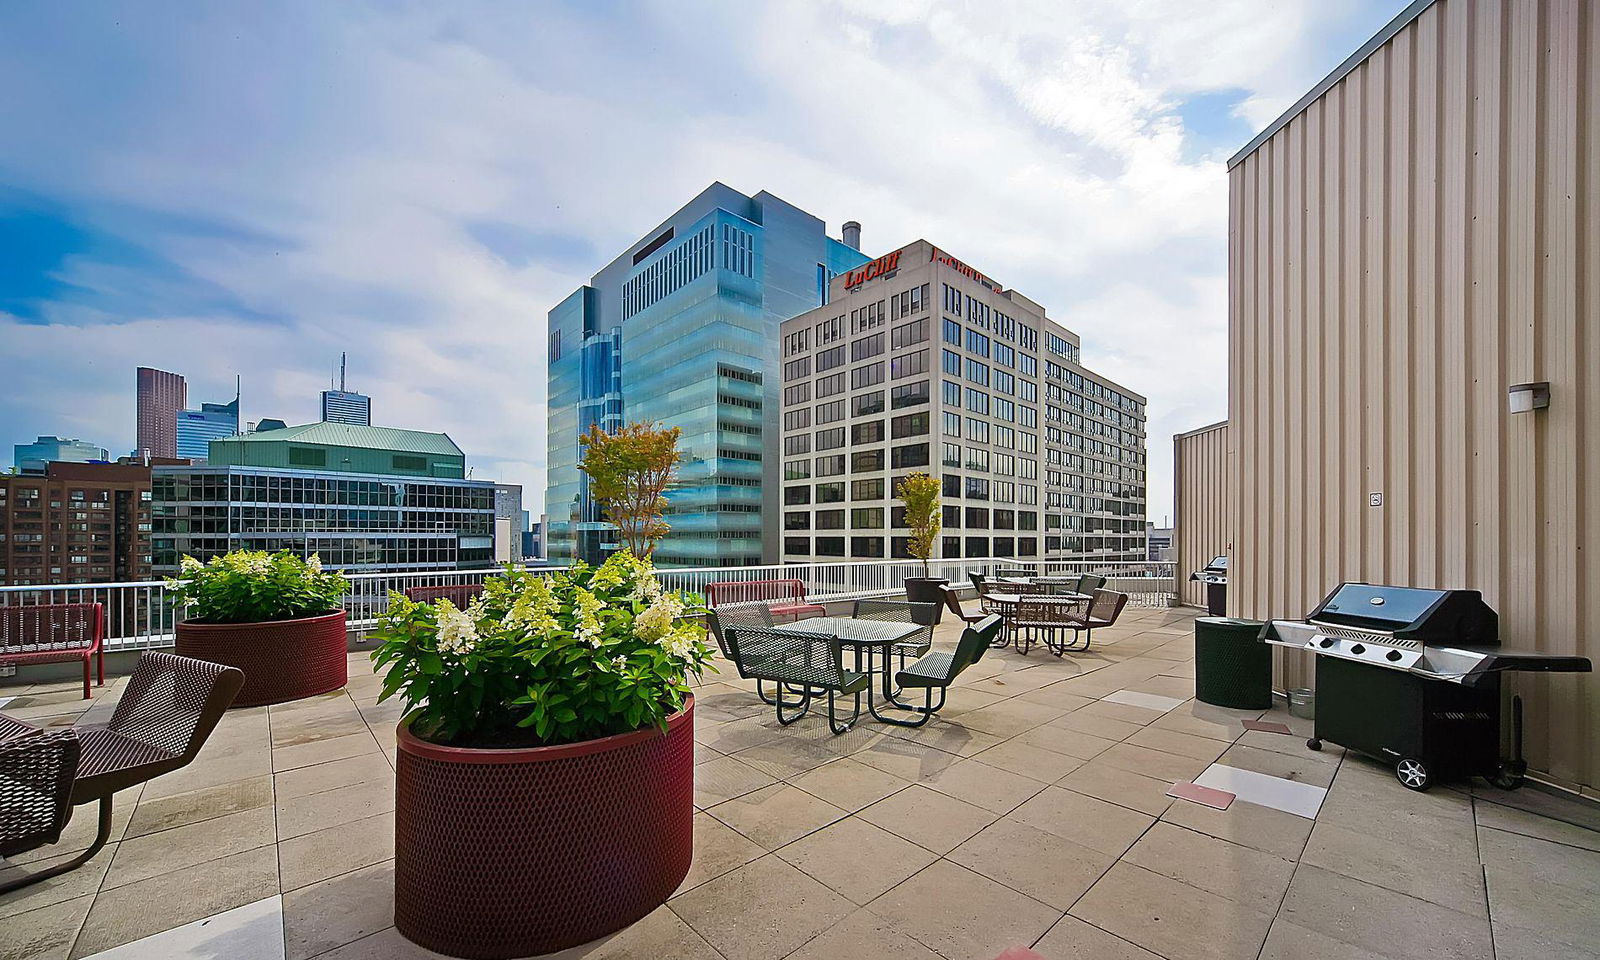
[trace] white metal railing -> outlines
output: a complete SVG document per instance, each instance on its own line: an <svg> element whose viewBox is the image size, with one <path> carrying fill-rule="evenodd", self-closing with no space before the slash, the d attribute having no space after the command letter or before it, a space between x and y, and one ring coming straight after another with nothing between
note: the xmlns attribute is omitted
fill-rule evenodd
<svg viewBox="0 0 1600 960"><path fill-rule="evenodd" d="M697 567L658 569L658 575L666 588L703 593L708 583L776 579L800 579L810 599L823 602L903 593L905 579L925 575L921 560L875 560L730 567ZM0 587L0 605L20 604L98 602L105 606L108 650L170 647L180 613L162 581ZM1098 574L1107 578L1107 588L1130 594L1130 604L1151 607L1171 606L1175 601L1174 562L1128 562L987 558L931 560L927 573L959 587L969 586L969 570L993 577L1000 570L1014 569L1052 575ZM501 571L497 569L347 573L351 585L344 599L351 632L366 633L387 608L389 594L415 587L481 583ZM538 572L560 568L541 566L526 568Z"/></svg>

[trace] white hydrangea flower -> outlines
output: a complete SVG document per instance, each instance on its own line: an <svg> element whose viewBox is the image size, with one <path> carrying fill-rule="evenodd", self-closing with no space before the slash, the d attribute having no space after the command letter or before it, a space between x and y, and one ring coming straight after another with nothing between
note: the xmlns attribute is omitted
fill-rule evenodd
<svg viewBox="0 0 1600 960"><path fill-rule="evenodd" d="M180 572L184 574L191 574L199 570L203 569L204 565L193 556L185 555L180 562Z"/></svg>
<svg viewBox="0 0 1600 960"><path fill-rule="evenodd" d="M308 567L314 575L323 573L323 566L319 554L313 553L307 562Z"/></svg>
<svg viewBox="0 0 1600 960"><path fill-rule="evenodd" d="M683 613L683 603L676 596L663 594L659 596L643 611L634 620L635 635L647 641L658 641L668 636L672 631L678 619Z"/></svg>
<svg viewBox="0 0 1600 960"><path fill-rule="evenodd" d="M438 633L438 647L441 652L458 656L471 652L476 646L480 638L474 620L465 613L459 610L447 599L441 599L438 603L436 618Z"/></svg>

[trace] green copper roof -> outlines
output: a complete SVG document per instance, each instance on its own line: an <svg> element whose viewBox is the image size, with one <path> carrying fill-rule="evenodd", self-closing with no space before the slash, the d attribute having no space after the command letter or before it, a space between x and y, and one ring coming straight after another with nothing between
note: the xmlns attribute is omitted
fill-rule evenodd
<svg viewBox="0 0 1600 960"><path fill-rule="evenodd" d="M450 457L462 457L464 452L445 434L396 428L327 422L319 422L228 438L230 442L290 442L426 454Z"/></svg>

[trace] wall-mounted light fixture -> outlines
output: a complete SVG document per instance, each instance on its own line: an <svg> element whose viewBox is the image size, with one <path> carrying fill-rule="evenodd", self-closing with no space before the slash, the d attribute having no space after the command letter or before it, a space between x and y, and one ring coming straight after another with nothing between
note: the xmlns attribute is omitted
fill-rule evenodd
<svg viewBox="0 0 1600 960"><path fill-rule="evenodd" d="M1509 412L1513 414L1524 413L1547 408L1550 400L1550 384L1546 381L1512 384L1508 389L1508 398Z"/></svg>

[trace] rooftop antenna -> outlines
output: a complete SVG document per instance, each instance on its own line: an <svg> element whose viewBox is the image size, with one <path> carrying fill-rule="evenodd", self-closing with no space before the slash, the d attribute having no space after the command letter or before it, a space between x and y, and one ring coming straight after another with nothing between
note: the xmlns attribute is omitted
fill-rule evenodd
<svg viewBox="0 0 1600 960"><path fill-rule="evenodd" d="M342 351L341 356L339 378L339 388L340 392L345 392L346 388L346 380L345 376L346 364L346 353Z"/></svg>

